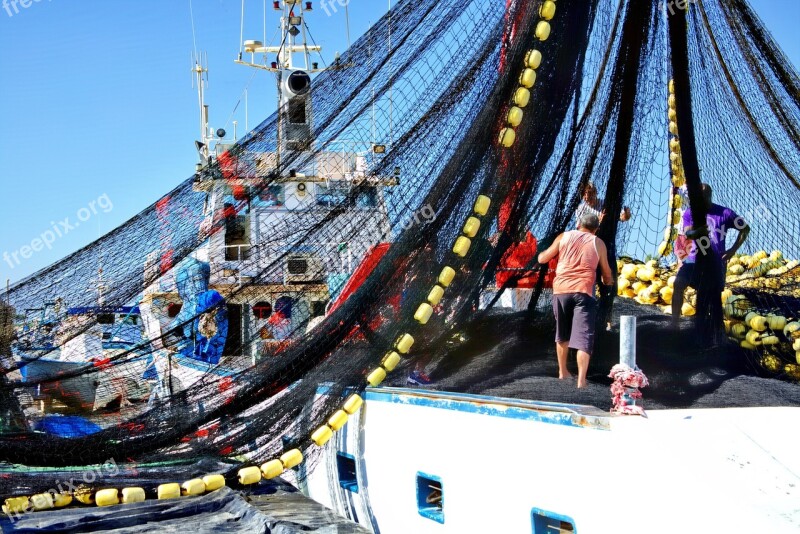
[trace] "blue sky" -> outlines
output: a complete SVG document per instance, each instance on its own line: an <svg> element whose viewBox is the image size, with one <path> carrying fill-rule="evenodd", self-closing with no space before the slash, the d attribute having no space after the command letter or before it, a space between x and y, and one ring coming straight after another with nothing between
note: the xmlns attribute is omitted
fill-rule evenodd
<svg viewBox="0 0 800 534"><path fill-rule="evenodd" d="M189 0L19 0L16 11L9 0L8 11L0 6L0 129L4 134L0 149L0 229L0 281L17 280L65 256L127 220L192 174L197 157L193 144L199 133L197 102L189 71L193 40ZM238 135L244 134L244 101L233 111L249 82L249 124L251 128L270 114L275 107L273 77L232 63L239 49L241 0L192 0L197 48L207 52L211 69L207 100L211 107L211 126L234 130L228 119L239 120ZM800 66L800 3L796 0L749 0L793 63ZM326 60L346 48L344 0L328 0L329 17L318 0L314 0L315 12L307 21L317 42L324 47ZM389 0L349 0L350 26L353 40L385 13ZM244 38L263 39L264 0L246 0ZM65 217L73 228L46 247L41 242L27 259L18 252L54 226L62 230ZM268 1L267 6L267 42L275 35L278 17ZM17 252L18 263L5 261L3 255Z"/></svg>

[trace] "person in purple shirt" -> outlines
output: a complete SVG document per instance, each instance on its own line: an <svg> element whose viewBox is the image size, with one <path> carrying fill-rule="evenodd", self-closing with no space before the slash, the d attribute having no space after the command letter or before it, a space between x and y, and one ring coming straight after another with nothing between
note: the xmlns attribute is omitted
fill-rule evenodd
<svg viewBox="0 0 800 534"><path fill-rule="evenodd" d="M681 315L685 291L689 286L697 289L701 283L713 286L714 294L721 294L724 289L727 263L736 253L746 240L750 230L746 221L731 209L712 202L712 188L705 182L702 186L703 197L707 207L706 225L699 225L693 220L690 208L685 211L683 217L684 233L692 242L689 252L678 272L674 284L672 303L673 322L677 324ZM714 274L708 274L702 279L696 265L698 254L712 254L716 268ZM738 230L737 240L730 249L726 249L726 237L729 230ZM719 304L720 319L721 321L721 296L714 305Z"/></svg>

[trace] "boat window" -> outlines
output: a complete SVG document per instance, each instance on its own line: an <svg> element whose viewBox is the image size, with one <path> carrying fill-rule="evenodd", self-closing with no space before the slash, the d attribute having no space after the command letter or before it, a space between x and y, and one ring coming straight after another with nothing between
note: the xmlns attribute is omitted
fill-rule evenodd
<svg viewBox="0 0 800 534"><path fill-rule="evenodd" d="M252 307L254 317L257 319L268 319L272 314L273 309L271 303L266 301L259 301Z"/></svg>
<svg viewBox="0 0 800 534"><path fill-rule="evenodd" d="M359 193L356 200L356 204L358 208L366 209L375 208L378 202L378 198L377 191L375 187L363 187Z"/></svg>
<svg viewBox="0 0 800 534"><path fill-rule="evenodd" d="M167 311L168 317L173 318L177 316L180 311L182 307L182 303L170 303L167 307Z"/></svg>
<svg viewBox="0 0 800 534"><path fill-rule="evenodd" d="M123 316L121 317L122 321L122 324L127 325L137 325L139 321L138 320L138 316L134 315L126 315L128 316Z"/></svg>
<svg viewBox="0 0 800 534"><path fill-rule="evenodd" d="M285 205L285 191L283 185L277 184L279 185L271 185L266 187L258 193L258 199L259 205L266 207L277 207Z"/></svg>
<svg viewBox="0 0 800 534"><path fill-rule="evenodd" d="M533 508L532 513L532 518L533 534L564 534L576 532L574 520L570 517L565 515L555 513L537 508Z"/></svg>
<svg viewBox="0 0 800 534"><path fill-rule="evenodd" d="M288 108L288 117L291 124L307 124L306 102L305 98L293 98L289 101Z"/></svg>
<svg viewBox="0 0 800 534"><path fill-rule="evenodd" d="M114 324L115 322L115 318L114 314L97 314L96 319L98 324Z"/></svg>
<svg viewBox="0 0 800 534"><path fill-rule="evenodd" d="M443 487L440 477L419 472L417 474L417 497L418 511L420 515L439 523L444 523L444 515L443 506L444 502L443 495Z"/></svg>
<svg viewBox="0 0 800 534"><path fill-rule="evenodd" d="M347 182L340 182L332 181L326 184L316 184L316 201L318 206L333 207L342 205L346 202L350 187Z"/></svg>
<svg viewBox="0 0 800 534"><path fill-rule="evenodd" d="M354 493L358 493L359 491L357 479L355 459L352 455L345 453L337 452L336 457L339 482L340 486L345 489Z"/></svg>

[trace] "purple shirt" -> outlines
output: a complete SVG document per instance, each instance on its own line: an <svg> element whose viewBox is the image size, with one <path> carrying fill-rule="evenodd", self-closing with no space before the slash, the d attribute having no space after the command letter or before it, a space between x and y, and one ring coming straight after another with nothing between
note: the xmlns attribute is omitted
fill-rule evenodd
<svg viewBox="0 0 800 534"><path fill-rule="evenodd" d="M735 229L739 229L736 223L739 217L732 209L715 204L711 204L706 219L709 232L708 236L710 240L710 249L715 252L718 256L722 256L726 251L726 234L728 230ZM703 250L703 244L694 241L690 249L689 255L684 262L692 263L696 260L698 249ZM696 227L692 219L691 210L687 209L683 215L683 227Z"/></svg>

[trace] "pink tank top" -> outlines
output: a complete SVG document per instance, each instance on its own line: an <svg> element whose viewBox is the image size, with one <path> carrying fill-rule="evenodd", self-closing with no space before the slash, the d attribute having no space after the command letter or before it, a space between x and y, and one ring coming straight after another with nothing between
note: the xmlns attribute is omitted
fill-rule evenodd
<svg viewBox="0 0 800 534"><path fill-rule="evenodd" d="M553 287L553 294L582 293L594 296L594 290L596 279L596 272L599 262L599 257L596 246L596 236L588 232L574 231L568 231L563 234L559 248L558 262Z"/></svg>

